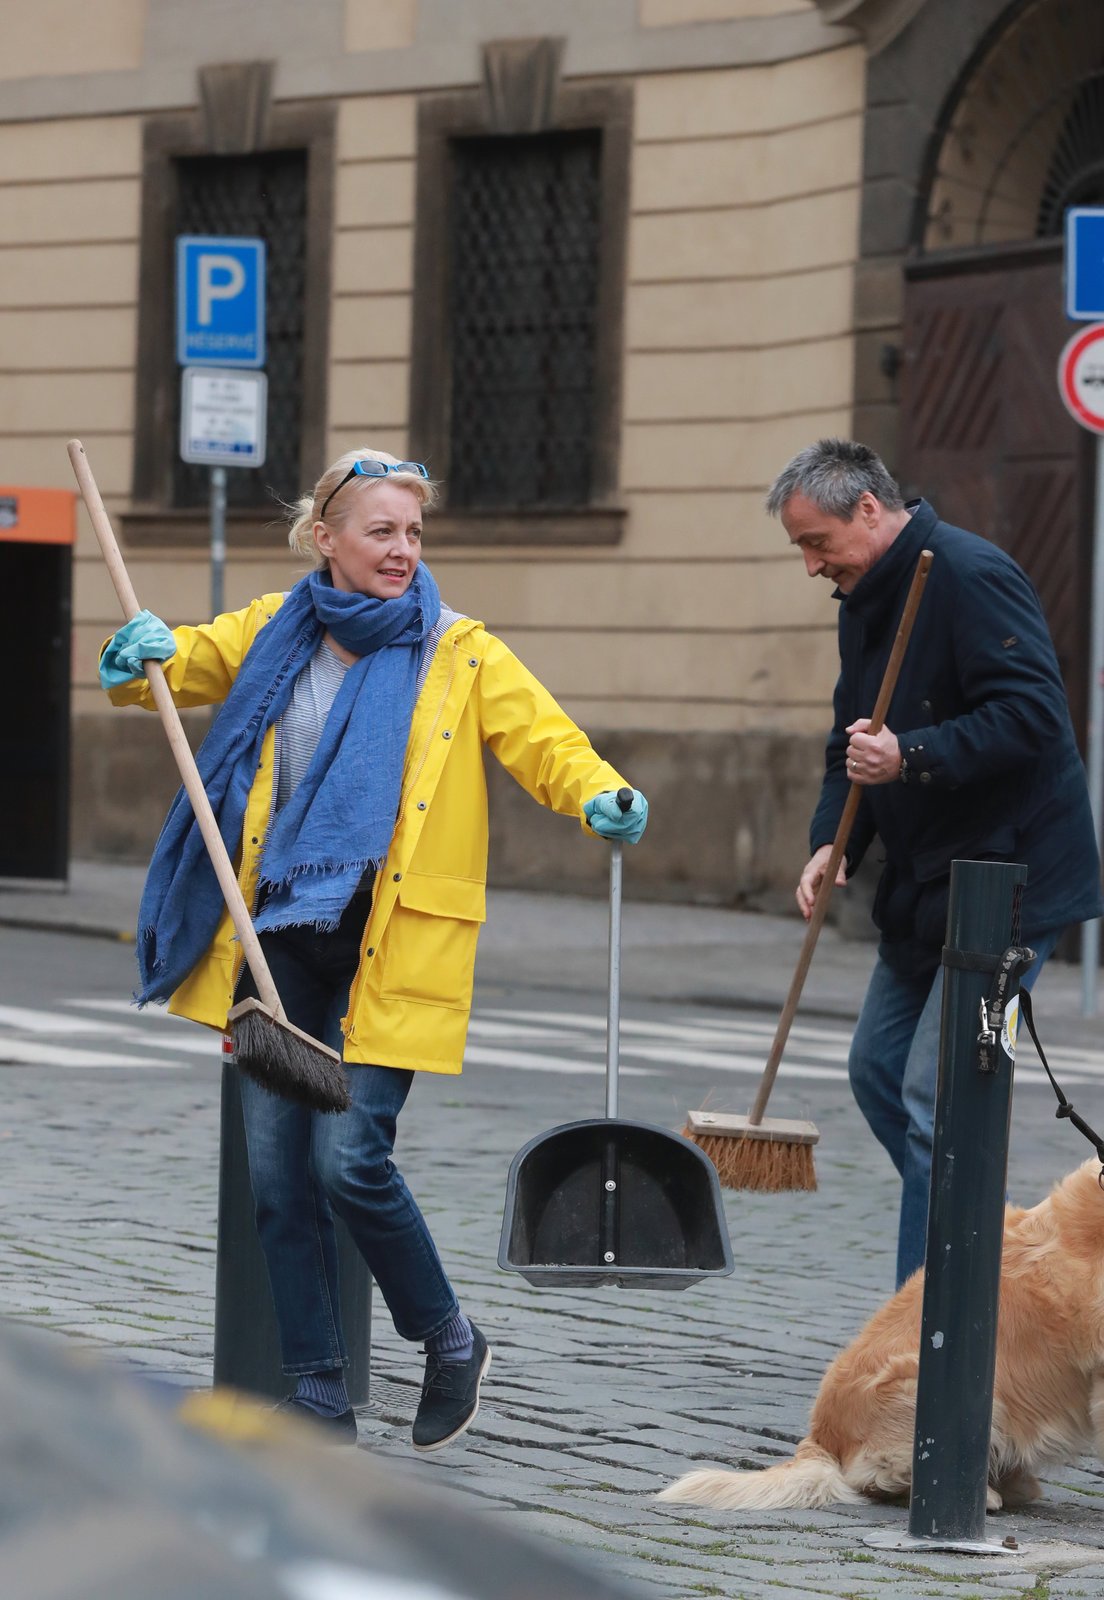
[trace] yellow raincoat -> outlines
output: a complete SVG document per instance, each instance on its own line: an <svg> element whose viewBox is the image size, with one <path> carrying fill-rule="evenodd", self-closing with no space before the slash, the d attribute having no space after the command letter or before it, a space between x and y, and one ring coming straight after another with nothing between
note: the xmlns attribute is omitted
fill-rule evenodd
<svg viewBox="0 0 1104 1600"><path fill-rule="evenodd" d="M461 1071L470 1008L477 937L484 918L489 816L482 750L484 743L528 793L550 809L577 817L586 830L582 807L591 796L623 786L626 780L598 756L583 733L511 651L479 622L462 617L443 634L416 703L405 757L399 813L386 862L378 874L344 1026L344 1060L453 1074ZM222 702L253 639L284 600L278 592L262 596L240 612L221 615L208 625L175 629L177 651L164 667L177 706L192 707ZM210 947L171 998L169 1010L219 1029L224 1029L243 955L225 910ZM247 804L237 871L247 906L255 903L259 866L273 803L275 726L268 729ZM145 678L108 691L113 704L153 706Z"/></svg>

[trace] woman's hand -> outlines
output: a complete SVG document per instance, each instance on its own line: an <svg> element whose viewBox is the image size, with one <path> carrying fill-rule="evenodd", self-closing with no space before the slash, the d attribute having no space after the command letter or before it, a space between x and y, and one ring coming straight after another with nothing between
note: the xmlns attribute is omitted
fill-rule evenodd
<svg viewBox="0 0 1104 1600"><path fill-rule="evenodd" d="M640 791L632 790L632 804L626 810L622 810L617 795L611 791L605 791L586 801L583 808L584 814L591 829L603 838L620 840L632 844L638 842L646 829L648 814L648 802Z"/></svg>
<svg viewBox="0 0 1104 1600"><path fill-rule="evenodd" d="M107 643L100 658L99 675L102 687L106 690L144 676L143 662L152 659L163 661L170 659L176 652L176 642L171 631L163 621L148 611L142 610L120 628Z"/></svg>

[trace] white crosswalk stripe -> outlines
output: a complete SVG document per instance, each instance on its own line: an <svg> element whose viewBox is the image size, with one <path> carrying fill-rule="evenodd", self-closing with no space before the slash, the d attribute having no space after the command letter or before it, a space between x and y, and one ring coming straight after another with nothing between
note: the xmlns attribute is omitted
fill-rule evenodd
<svg viewBox="0 0 1104 1600"><path fill-rule="evenodd" d="M672 1067L704 1068L723 1074L762 1074L776 1027L774 1019L692 1015L676 1022L641 1021L622 1017L620 1029L621 1060L645 1060ZM473 1038L492 1037L504 1047L511 1038L524 1038L531 1045L538 1044L541 1028L550 1047L605 1053L606 1016L570 1010L556 1011L487 1007L473 1015L471 1030ZM782 1068L789 1078L847 1080L846 1063L853 1029L846 1021L793 1024L790 1031ZM1063 1085L1099 1085L1104 1079L1104 1051L1057 1046L1048 1050L1048 1059ZM1051 1088L1026 1032L1020 1037L1016 1073L1018 1086Z"/></svg>
<svg viewBox="0 0 1104 1600"><path fill-rule="evenodd" d="M71 997L50 1009L0 1003L0 1064L83 1069L123 1068L166 1069L219 1063L221 1036L153 1006L139 1010L124 998ZM621 1017L620 1072L627 1076L676 1076L682 1069L747 1078L761 1076L775 1029L773 1018L731 1014L677 1013L666 1021ZM606 1017L601 1011L552 1010L545 1008L478 1006L472 1017L465 1062L472 1066L570 1076L601 1076L605 1073ZM845 1019L796 1022L788 1039L782 1070L788 1078L846 1082L851 1026ZM1104 1084L1104 1051L1055 1046L1047 1054L1064 1087ZM1030 1041L1022 1035L1016 1073L1017 1086L1050 1088Z"/></svg>
<svg viewBox="0 0 1104 1600"><path fill-rule="evenodd" d="M620 1074L643 1070L626 1064L638 1060L658 1063L654 1071L704 1067L723 1074L760 1075L765 1067L770 1035L733 1028L703 1030L692 1026L622 1019L620 1030ZM604 1072L606 1018L589 1014L496 1010L480 1012L471 1019L471 1035L478 1040L492 1033L503 1048L513 1036L533 1042L541 1027L551 1048L569 1045L580 1053L588 1051L602 1055ZM846 1066L821 1065L825 1061L846 1061L847 1049L846 1035L839 1034L829 1043L819 1029L820 1038L806 1042L795 1054L792 1075L810 1079L847 1080ZM465 1060L479 1060L470 1044ZM511 1035L511 1025L522 1031Z"/></svg>
<svg viewBox="0 0 1104 1600"><path fill-rule="evenodd" d="M125 1000L66 998L60 1010L0 1004L0 1066L56 1067L74 1069L136 1069L171 1070L191 1066L193 1057L217 1064L221 1054L221 1035L172 1016L158 1007L140 1011ZM103 1020L105 1011L112 1020Z"/></svg>
<svg viewBox="0 0 1104 1600"><path fill-rule="evenodd" d="M21 1065L78 1068L172 1068L183 1064L167 1058L134 1056L117 1052L110 1053L72 1048L67 1045L60 1047L40 1040L22 1039L0 1034L0 1066Z"/></svg>
<svg viewBox="0 0 1104 1600"><path fill-rule="evenodd" d="M561 1055L543 1054L506 1048L496 1048L469 1044L464 1056L465 1064L494 1066L514 1070L539 1071L568 1075L604 1075L606 1064ZM650 1069L620 1065L619 1076L655 1076Z"/></svg>

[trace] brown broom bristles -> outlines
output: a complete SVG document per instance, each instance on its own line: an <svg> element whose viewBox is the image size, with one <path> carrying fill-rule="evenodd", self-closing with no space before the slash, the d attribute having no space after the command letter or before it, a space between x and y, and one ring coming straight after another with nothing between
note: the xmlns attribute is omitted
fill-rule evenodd
<svg viewBox="0 0 1104 1600"><path fill-rule="evenodd" d="M335 1052L287 1022L276 1017L255 999L236 1005L228 1020L233 1040L235 1065L268 1092L323 1113L339 1113L348 1109L350 1102L347 1077L341 1059Z"/></svg>
<svg viewBox="0 0 1104 1600"><path fill-rule="evenodd" d="M730 1135L702 1134L686 1126L681 1132L705 1153L716 1167L721 1185L733 1189L769 1192L794 1191L816 1191L817 1185L812 1144L744 1134Z"/></svg>

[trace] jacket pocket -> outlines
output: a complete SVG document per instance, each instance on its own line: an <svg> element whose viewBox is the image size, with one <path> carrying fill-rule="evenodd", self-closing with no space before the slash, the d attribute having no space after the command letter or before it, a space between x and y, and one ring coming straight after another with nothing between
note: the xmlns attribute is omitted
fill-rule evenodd
<svg viewBox="0 0 1104 1600"><path fill-rule="evenodd" d="M960 840L955 846L941 846L934 850L918 853L912 862L918 886L914 922L915 935L925 944L941 946L945 939L948 914L951 866L954 859L969 860L1011 861L1017 858L1017 832L1012 826L1001 826L992 829L984 839L970 841Z"/></svg>
<svg viewBox="0 0 1104 1600"><path fill-rule="evenodd" d="M1014 826L1006 824L991 827L976 837L959 837L952 841L944 840L931 847L918 849L913 853L912 866L913 874L917 882L924 883L949 876L952 860L1015 860L1018 843L1018 832Z"/></svg>
<svg viewBox="0 0 1104 1600"><path fill-rule="evenodd" d="M470 1006L478 932L486 917L485 884L476 880L407 872L399 884L397 903L388 922L380 991L382 999L412 1000L465 1011Z"/></svg>

